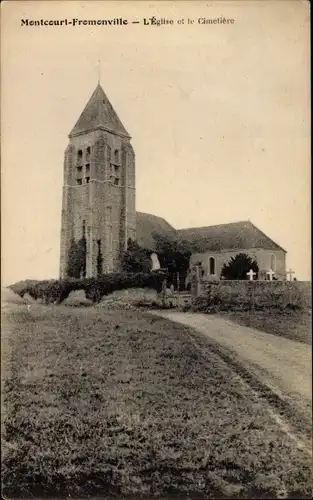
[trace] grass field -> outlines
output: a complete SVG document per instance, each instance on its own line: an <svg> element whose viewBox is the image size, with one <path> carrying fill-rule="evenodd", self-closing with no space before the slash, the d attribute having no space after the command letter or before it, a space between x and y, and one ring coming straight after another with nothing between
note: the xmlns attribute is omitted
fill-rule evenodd
<svg viewBox="0 0 313 500"><path fill-rule="evenodd" d="M33 304L29 312L25 304L11 304L4 321L3 342L5 427L2 446L3 474L3 494L8 498L34 495L41 499L48 495L87 498L93 494L105 499L161 495L165 498L207 498L310 498L310 461L279 428L246 386L240 384L231 368L216 354L207 350L204 358L191 339L186 328L138 311L107 311L102 307L76 308L63 306L51 307Z"/></svg>
<svg viewBox="0 0 313 500"><path fill-rule="evenodd" d="M278 311L270 308L263 311L238 311L226 312L220 313L225 317L242 325L258 329L265 332L281 336L293 340L309 344L312 344L312 316L311 309L291 311Z"/></svg>

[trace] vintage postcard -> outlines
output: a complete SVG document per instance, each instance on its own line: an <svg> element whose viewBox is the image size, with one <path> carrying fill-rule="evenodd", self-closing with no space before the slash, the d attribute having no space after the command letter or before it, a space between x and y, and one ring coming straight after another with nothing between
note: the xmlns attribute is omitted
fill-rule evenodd
<svg viewBox="0 0 313 500"><path fill-rule="evenodd" d="M8 499L37 498L205 500L219 498L312 498L312 378L310 206L310 3L303 1L4 1L1 6L2 298L1 374L2 496Z"/></svg>

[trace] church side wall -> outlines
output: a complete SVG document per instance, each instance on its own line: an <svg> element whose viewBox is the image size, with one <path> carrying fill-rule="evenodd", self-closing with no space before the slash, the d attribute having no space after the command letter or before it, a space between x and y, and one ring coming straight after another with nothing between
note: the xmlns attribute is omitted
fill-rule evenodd
<svg viewBox="0 0 313 500"><path fill-rule="evenodd" d="M224 264L229 262L230 259L240 253L245 253L257 261L260 272L264 273L271 268L274 260L275 264L275 275L278 279L283 280L285 279L286 264L286 254L281 250L247 249L241 249L237 250L228 250L217 252L212 252L196 253L192 254L190 261L191 266L201 262L202 267L204 271L203 279L212 280L220 279L221 271ZM215 274L210 276L209 261L210 257L215 258Z"/></svg>

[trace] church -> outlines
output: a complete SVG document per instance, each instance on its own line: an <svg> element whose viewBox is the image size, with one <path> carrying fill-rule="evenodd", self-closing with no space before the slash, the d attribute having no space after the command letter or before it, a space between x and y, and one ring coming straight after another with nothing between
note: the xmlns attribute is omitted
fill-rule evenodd
<svg viewBox="0 0 313 500"><path fill-rule="evenodd" d="M71 244L85 236L86 246L86 276L90 277L118 270L120 257L127 248L128 239L136 240L141 246L154 251L154 233L177 238L188 242L192 251L190 265L200 265L204 279L213 280L219 279L223 265L238 253L244 252L257 261L261 275L272 269L276 278L284 280L286 275L286 251L262 232L249 221L244 221L198 228L175 229L165 220L157 216L136 211L135 156L130 137L102 88L99 82L69 136L69 143L65 151L61 227L60 278L67 278L67 265ZM101 267L98 259L101 254Z"/></svg>

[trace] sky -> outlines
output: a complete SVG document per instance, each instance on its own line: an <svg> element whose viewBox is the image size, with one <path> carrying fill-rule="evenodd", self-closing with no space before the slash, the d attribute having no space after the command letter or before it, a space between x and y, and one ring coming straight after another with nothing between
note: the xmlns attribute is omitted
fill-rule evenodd
<svg viewBox="0 0 313 500"><path fill-rule="evenodd" d="M287 251L287 268L291 267L299 280L310 280L310 183L309 4L305 2L282 1L242 2L24 2L2 3L1 57L2 61L1 89L2 169L2 283L6 285L25 278L45 279L58 277L64 151L68 143L68 135L95 88L100 74L101 85L130 135L136 155L136 210L161 216L176 228L202 226L249 220ZM126 26L21 26L21 19L112 19L121 17L130 21ZM199 24L198 18L214 19L222 16L235 22L226 24ZM153 16L175 21L172 25L148 25L143 22Z"/></svg>

